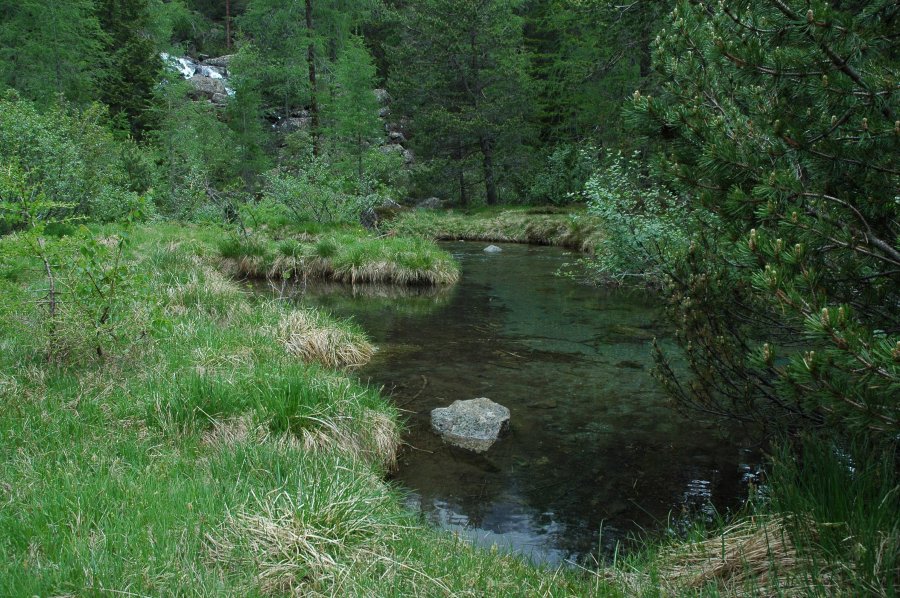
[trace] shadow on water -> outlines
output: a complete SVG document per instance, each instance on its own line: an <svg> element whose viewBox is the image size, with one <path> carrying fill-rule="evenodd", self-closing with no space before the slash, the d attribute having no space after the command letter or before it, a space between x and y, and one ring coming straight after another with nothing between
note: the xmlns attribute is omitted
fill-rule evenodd
<svg viewBox="0 0 900 598"><path fill-rule="evenodd" d="M502 254L484 254L480 243L445 243L462 265L462 282L447 291L416 289L406 292L380 287L297 288L298 300L328 308L337 315L354 317L382 348L373 362L358 375L385 389L408 415L409 428L395 481L409 489L409 503L432 522L483 543L507 546L540 562L555 563L607 555L632 534L662 529L668 518L732 508L746 495L746 478L755 457L734 435L696 417L685 418L674 412L650 374L652 338L672 346L658 302L642 294L619 290L601 290L554 275L573 255L554 248L504 245ZM430 431L430 411L455 401L485 396L511 409L511 432L482 456L447 446Z"/></svg>

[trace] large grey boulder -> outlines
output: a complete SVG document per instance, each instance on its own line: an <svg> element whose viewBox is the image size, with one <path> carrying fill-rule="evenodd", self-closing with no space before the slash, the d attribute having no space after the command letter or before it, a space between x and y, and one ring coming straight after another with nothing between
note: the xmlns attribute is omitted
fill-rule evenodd
<svg viewBox="0 0 900 598"><path fill-rule="evenodd" d="M509 428L510 410L485 397L469 400L457 400L448 407L434 409L431 413L432 428L449 444L478 453L486 452Z"/></svg>
<svg viewBox="0 0 900 598"><path fill-rule="evenodd" d="M482 250L486 253L498 253L502 252L502 248L495 246L497 245L489 245Z"/></svg>
<svg viewBox="0 0 900 598"><path fill-rule="evenodd" d="M219 68L224 69L228 68L232 59L233 59L234 55L225 55L219 57L209 58L200 63L205 66L210 66Z"/></svg>
<svg viewBox="0 0 900 598"><path fill-rule="evenodd" d="M273 129L281 133L285 133L285 134L308 129L311 127L312 122L312 118L308 116L304 117L293 117L283 118L273 125Z"/></svg>
<svg viewBox="0 0 900 598"><path fill-rule="evenodd" d="M213 78L200 75L194 75L188 80L192 87L192 94L195 98L200 97L212 100L215 96L227 97L227 89L222 79Z"/></svg>
<svg viewBox="0 0 900 598"><path fill-rule="evenodd" d="M378 88L373 90L376 100L379 104L384 105L391 103L391 97L387 90L382 88Z"/></svg>

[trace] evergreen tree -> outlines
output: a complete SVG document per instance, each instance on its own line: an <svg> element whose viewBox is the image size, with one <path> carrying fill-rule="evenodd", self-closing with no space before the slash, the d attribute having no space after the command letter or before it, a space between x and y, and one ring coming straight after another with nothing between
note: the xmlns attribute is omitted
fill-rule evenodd
<svg viewBox="0 0 900 598"><path fill-rule="evenodd" d="M48 2L44 0L0 0L0 85L15 88L25 97L44 103L51 101L60 93L70 100L83 103L94 98L104 36L97 18L93 0L69 0L65 2Z"/></svg>
<svg viewBox="0 0 900 598"><path fill-rule="evenodd" d="M147 0L98 0L98 13L101 25L106 34L104 70L101 82L101 98L110 108L112 115L121 121L121 125L137 138L141 137L144 131L152 126L151 119L153 112L151 104L155 87L161 75L162 63L154 44L151 17Z"/></svg>
<svg viewBox="0 0 900 598"><path fill-rule="evenodd" d="M235 151L239 159L239 173L247 188L251 188L258 174L264 171L269 165L269 160L264 150L266 137L263 129L261 79L258 74L262 60L259 53L253 45L246 44L236 54L230 65L232 75L231 82L234 87L235 93L228 104L227 117L230 129L234 132L234 138L237 143Z"/></svg>
<svg viewBox="0 0 900 598"><path fill-rule="evenodd" d="M650 77L650 57L651 31L655 31L675 3L670 0L624 3L611 0L585 0L577 3L564 0L528 0L523 11L526 21L526 46L529 52L531 74L536 81L536 104L543 140L555 143L594 137L608 143L619 141L622 133L618 116L622 100L635 88L644 88L644 81Z"/></svg>
<svg viewBox="0 0 900 598"><path fill-rule="evenodd" d="M467 201L465 166L470 155L479 154L486 202L495 205L499 200L498 179L520 161L530 90L523 53L522 20L515 12L520 3L514 0L426 0L407 5L402 16L404 35L393 53L391 86L404 112L413 117L413 132L421 135L416 142L419 149L431 158L448 158L457 164L460 204Z"/></svg>
<svg viewBox="0 0 900 598"><path fill-rule="evenodd" d="M293 112L308 105L310 100L310 91L307 64L309 38L306 22L305 0L251 0L244 14L238 21L241 29L249 38L258 50L258 59L253 66L257 71L264 100L267 104L278 107L285 117Z"/></svg>
<svg viewBox="0 0 900 598"><path fill-rule="evenodd" d="M656 65L666 82L658 98L637 93L629 115L637 129L659 145L656 167L668 183L717 216L720 224L698 235L689 257L672 272L672 299L694 378L680 381L662 358L661 367L670 389L686 403L708 410L791 425L832 423L842 430L859 429L895 437L900 427L900 202L897 197L900 180L900 128L897 81L899 5L891 0L834 3L779 0L740 2L682 2L657 40Z"/></svg>
<svg viewBox="0 0 900 598"><path fill-rule="evenodd" d="M335 65L334 74L334 97L329 104L327 114L331 129L338 143L338 147L348 152L353 156L360 185L364 181L363 162L363 155L373 140L383 133L378 114L379 105L373 91L376 86L376 73L373 61L361 38L357 36L351 36Z"/></svg>

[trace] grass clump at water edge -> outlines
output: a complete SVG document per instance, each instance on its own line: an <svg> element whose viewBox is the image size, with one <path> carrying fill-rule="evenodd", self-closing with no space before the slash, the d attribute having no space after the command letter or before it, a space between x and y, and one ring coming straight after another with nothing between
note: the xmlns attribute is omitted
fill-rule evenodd
<svg viewBox="0 0 900 598"><path fill-rule="evenodd" d="M373 283L407 285L447 285L455 283L459 276L458 267L449 254L441 250L432 242L420 238L391 236L377 237L359 231L355 232L331 233L315 236L304 234L284 239L279 242L261 236L233 237L221 242L219 248L223 267L232 275L258 278L339 281L354 284Z"/></svg>

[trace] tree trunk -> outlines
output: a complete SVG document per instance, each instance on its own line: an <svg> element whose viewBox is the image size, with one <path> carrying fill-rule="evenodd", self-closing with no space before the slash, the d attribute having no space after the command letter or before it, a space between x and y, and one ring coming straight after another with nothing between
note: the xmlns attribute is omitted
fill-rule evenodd
<svg viewBox="0 0 900 598"><path fill-rule="evenodd" d="M307 32L309 36L309 43L307 51L308 68L309 72L310 94L311 131L313 142L313 152L315 156L319 156L319 141L318 137L319 127L319 111L317 99L317 81L315 59L315 53L312 0L305 0L305 16Z"/></svg>
<svg viewBox="0 0 900 598"><path fill-rule="evenodd" d="M480 142L483 158L483 164L486 192L486 201L487 205L496 205L498 201L496 185L494 173L493 154L493 141L486 137L482 137Z"/></svg>
<svg viewBox="0 0 900 598"><path fill-rule="evenodd" d="M226 48L230 50L231 48L231 21L230 4L230 0L225 0L225 5L226 15L225 19L226 29Z"/></svg>
<svg viewBox="0 0 900 598"><path fill-rule="evenodd" d="M463 166L464 149L461 142L458 142L457 150L454 153L454 157L457 163L458 172L459 194L459 205L465 208L468 204L468 199L465 178L465 172Z"/></svg>
<svg viewBox="0 0 900 598"><path fill-rule="evenodd" d="M651 47L651 39L653 23L653 8L648 6L649 3L641 3L640 13L640 20L639 75L642 80L646 79L651 73L652 62Z"/></svg>
<svg viewBox="0 0 900 598"><path fill-rule="evenodd" d="M358 133L357 142L358 173L360 193L363 191L363 144L362 135Z"/></svg>

